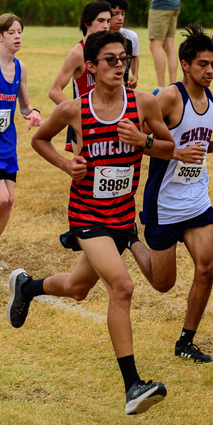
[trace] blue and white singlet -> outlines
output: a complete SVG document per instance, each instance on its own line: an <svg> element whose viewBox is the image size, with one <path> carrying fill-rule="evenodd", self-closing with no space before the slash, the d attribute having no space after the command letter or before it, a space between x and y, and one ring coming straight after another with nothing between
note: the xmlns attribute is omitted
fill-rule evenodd
<svg viewBox="0 0 213 425"><path fill-rule="evenodd" d="M14 122L14 117L16 106L17 96L20 83L21 75L21 68L20 63L18 59L14 58L15 66L15 74L14 79L12 83L6 81L0 69L0 158L5 159L13 157L16 153L16 149L17 137L16 130Z"/></svg>

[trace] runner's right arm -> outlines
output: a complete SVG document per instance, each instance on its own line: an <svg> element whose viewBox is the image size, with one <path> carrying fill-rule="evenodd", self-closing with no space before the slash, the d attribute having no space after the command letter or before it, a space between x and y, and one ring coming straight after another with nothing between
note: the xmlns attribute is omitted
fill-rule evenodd
<svg viewBox="0 0 213 425"><path fill-rule="evenodd" d="M74 100L63 102L55 108L50 116L33 136L31 144L35 151L46 160L50 163L68 174L75 180L79 180L84 178L87 172L87 162L83 156L77 155L71 160L70 160L58 153L51 142L51 140L65 128L69 124L75 126L75 130L77 134L77 139L80 144L79 139L80 129L76 123L80 123L81 121L80 117L81 113L80 104L80 98Z"/></svg>
<svg viewBox="0 0 213 425"><path fill-rule="evenodd" d="M77 69L85 65L84 64L82 49L82 46L78 43L69 53L67 56L61 69L57 75L55 80L52 85L49 92L49 98L57 105L64 101L68 100L63 91L63 89L67 86Z"/></svg>
<svg viewBox="0 0 213 425"><path fill-rule="evenodd" d="M160 105L164 120L169 128L174 127L180 122L183 110L183 104L182 97L178 89L174 84L160 91L156 97ZM182 149L174 148L174 154L173 159L187 163L195 163L199 164L203 162L204 156L206 149L202 147L203 143L201 142L196 144L187 146Z"/></svg>

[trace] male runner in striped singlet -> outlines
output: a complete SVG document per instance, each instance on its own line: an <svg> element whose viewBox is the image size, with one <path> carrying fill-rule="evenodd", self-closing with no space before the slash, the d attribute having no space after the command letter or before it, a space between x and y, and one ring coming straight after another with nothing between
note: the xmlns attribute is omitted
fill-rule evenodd
<svg viewBox="0 0 213 425"><path fill-rule="evenodd" d="M67 101L67 98L63 91L73 77L73 98L79 97L94 88L95 82L92 76L85 67L83 50L87 37L91 34L103 30L109 30L112 13L110 4L104 0L99 0L91 2L85 6L81 15L80 22L80 29L85 37L73 48L72 48L65 60L65 61L50 89L49 96L57 105L63 101ZM76 136L72 126L68 126L65 150L73 152L77 149L76 144Z"/></svg>
<svg viewBox="0 0 213 425"><path fill-rule="evenodd" d="M44 294L72 297L78 301L85 299L89 291L101 277L109 296L108 327L112 342L124 380L127 400L126 409L127 414L144 412L150 407L164 398L167 391L164 384L141 381L135 365L132 344L132 334L130 318L130 307L133 289L133 284L121 258L122 253L127 245L129 232L135 221L135 205L134 196L139 182L141 161L143 152L152 155L167 159L173 156L174 142L165 124L156 98L151 94L133 91L122 86L123 75L129 59L126 55L124 37L120 32L102 31L95 34L91 34L86 41L84 52L87 69L94 75L96 85L93 91L75 100L64 102L57 106L49 118L33 138L32 145L37 152L48 161L68 174L73 178L70 191L69 214L70 232L61 236L61 242L65 247L83 251L73 273L62 273L35 282L22 268L13 272L10 277L11 297L7 310L7 317L12 326L21 327L26 319L30 302L34 296ZM72 124L77 136L78 155L70 161L58 153L50 142L68 123ZM134 125L136 133L137 146L124 145L118 138L117 127L119 119ZM163 140L152 139L142 132L145 119L158 138Z"/></svg>
<svg viewBox="0 0 213 425"><path fill-rule="evenodd" d="M28 131L33 126L40 126L41 122L40 112L31 106L26 84L27 80L26 67L22 62L15 58L16 53L20 50L22 39L23 24L20 18L10 13L6 13L0 16L0 235L2 234L6 226L10 216L14 199L14 192L18 167L16 147L17 143L17 135L14 120L17 98L19 99L20 111L24 118L30 121ZM0 263L0 269L8 268L5 263Z"/></svg>
<svg viewBox="0 0 213 425"><path fill-rule="evenodd" d="M213 152L213 142L211 138L213 130L213 91L208 89L213 77L213 38L206 34L199 25L189 24L187 28L186 40L180 45L179 56L184 75L183 80L160 91L156 98L160 104L165 121L176 144L173 160L165 161L151 158L148 178L144 194L143 210L140 214L141 221L145 226L145 237L151 253L138 241L135 233L131 249L142 271L154 288L161 292L167 292L174 286L176 279L176 250L177 242L184 242L193 260L195 269L194 279L188 297L188 307L181 335L175 346L175 356L190 358L198 362L212 362L212 358L208 355L203 354L197 346L192 343L211 293L213 276L213 210L208 193L208 184L209 180L206 167L206 155Z"/></svg>

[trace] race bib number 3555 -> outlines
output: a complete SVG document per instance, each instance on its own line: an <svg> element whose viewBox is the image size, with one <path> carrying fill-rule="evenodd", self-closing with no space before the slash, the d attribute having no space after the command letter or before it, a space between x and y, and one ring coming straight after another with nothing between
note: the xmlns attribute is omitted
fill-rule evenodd
<svg viewBox="0 0 213 425"><path fill-rule="evenodd" d="M185 184L195 183L199 181L206 166L206 160L205 158L202 164L190 164L184 163L180 161L178 163L175 170L172 181L175 182Z"/></svg>
<svg viewBox="0 0 213 425"><path fill-rule="evenodd" d="M133 165L130 167L119 167L97 166L95 168L93 193L93 198L112 198L121 196L130 193L132 189L132 183L134 171L134 167Z"/></svg>
<svg viewBox="0 0 213 425"><path fill-rule="evenodd" d="M7 110L0 110L0 132L3 132L9 127L10 123L10 119L11 109Z"/></svg>

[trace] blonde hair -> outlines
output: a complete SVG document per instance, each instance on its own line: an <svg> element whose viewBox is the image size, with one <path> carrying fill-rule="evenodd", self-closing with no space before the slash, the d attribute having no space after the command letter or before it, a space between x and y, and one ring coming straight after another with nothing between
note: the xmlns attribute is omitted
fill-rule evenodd
<svg viewBox="0 0 213 425"><path fill-rule="evenodd" d="M17 16L13 14L9 13L5 13L5 14L0 15L0 34L4 35L3 34L3 32L8 31L8 30L15 21L18 21L20 24L23 32L23 30L24 26L22 20Z"/></svg>

